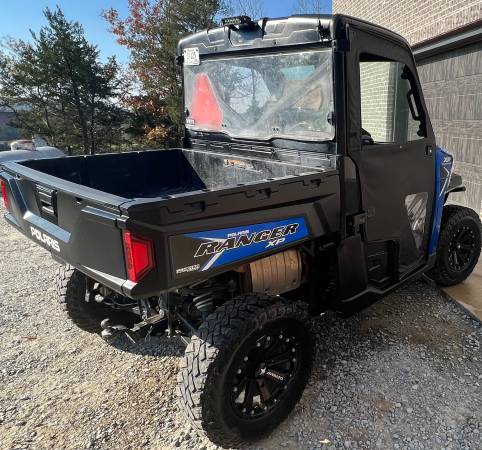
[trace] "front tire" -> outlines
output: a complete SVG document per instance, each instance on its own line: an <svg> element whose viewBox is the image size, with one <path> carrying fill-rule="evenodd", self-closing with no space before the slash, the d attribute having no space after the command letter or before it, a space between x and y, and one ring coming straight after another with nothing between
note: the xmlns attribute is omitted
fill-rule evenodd
<svg viewBox="0 0 482 450"><path fill-rule="evenodd" d="M471 274L479 259L481 248L481 224L479 216L471 209L464 207L452 205L447 205L444 209L443 213L435 267L428 274L436 283L442 286L451 286L462 282Z"/></svg>
<svg viewBox="0 0 482 450"><path fill-rule="evenodd" d="M195 428L205 433L212 442L223 447L236 447L266 435L286 418L300 398L311 373L314 351L312 339L307 326L308 316L306 309L299 304L278 298L248 294L227 302L208 317L199 328L199 333L191 339L181 363L178 378L178 392L181 408Z"/></svg>

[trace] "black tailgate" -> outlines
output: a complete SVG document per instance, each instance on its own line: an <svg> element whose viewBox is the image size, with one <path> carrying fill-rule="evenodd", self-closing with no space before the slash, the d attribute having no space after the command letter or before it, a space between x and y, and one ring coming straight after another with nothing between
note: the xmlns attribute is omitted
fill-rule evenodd
<svg viewBox="0 0 482 450"><path fill-rule="evenodd" d="M50 251L54 257L69 263L95 279L120 292L126 280L126 273L122 241L122 232L117 226L117 221L121 218L120 207L127 199L109 194L36 171L16 163L6 163L1 167L0 178L4 181L9 209L5 218L10 223L35 242Z"/></svg>

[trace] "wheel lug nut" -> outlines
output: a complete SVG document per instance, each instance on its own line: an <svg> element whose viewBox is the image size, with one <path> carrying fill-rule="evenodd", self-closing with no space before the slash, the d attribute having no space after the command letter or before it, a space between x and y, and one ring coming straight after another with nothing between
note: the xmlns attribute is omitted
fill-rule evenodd
<svg viewBox="0 0 482 450"><path fill-rule="evenodd" d="M286 342L287 344L290 340L288 337L286 340Z"/></svg>
<svg viewBox="0 0 482 450"><path fill-rule="evenodd" d="M240 370L239 368L237 371L237 374L241 374L242 372L241 368Z"/></svg>
<svg viewBox="0 0 482 450"><path fill-rule="evenodd" d="M256 347L261 347L261 343L259 341L256 345Z"/></svg>
<svg viewBox="0 0 482 450"><path fill-rule="evenodd" d="M268 336L266 340L269 341L271 340L270 336Z"/></svg>
<svg viewBox="0 0 482 450"><path fill-rule="evenodd" d="M242 359L246 362L248 361L248 356L246 356Z"/></svg>
<svg viewBox="0 0 482 450"><path fill-rule="evenodd" d="M293 352L297 351L296 350L293 346L292 351Z"/></svg>
<svg viewBox="0 0 482 450"><path fill-rule="evenodd" d="M292 362L296 362L297 361L295 357L294 359L293 357Z"/></svg>
<svg viewBox="0 0 482 450"><path fill-rule="evenodd" d="M236 392L234 393L238 392L238 388L236 387L234 387L233 390L233 392Z"/></svg>
<svg viewBox="0 0 482 450"><path fill-rule="evenodd" d="M255 411L253 410L251 410L250 414L253 415L255 414Z"/></svg>

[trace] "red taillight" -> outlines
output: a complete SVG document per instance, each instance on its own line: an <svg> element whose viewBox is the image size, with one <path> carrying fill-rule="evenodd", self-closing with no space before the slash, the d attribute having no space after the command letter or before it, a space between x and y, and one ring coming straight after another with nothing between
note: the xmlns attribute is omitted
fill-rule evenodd
<svg viewBox="0 0 482 450"><path fill-rule="evenodd" d="M152 241L134 235L127 231L123 231L123 239L128 279L135 283L139 282L149 271L155 267L153 245Z"/></svg>
<svg viewBox="0 0 482 450"><path fill-rule="evenodd" d="M9 204L7 194L7 188L5 180L1 179L3 180L0 180L1 186L2 195L4 204L6 209L9 210Z"/></svg>

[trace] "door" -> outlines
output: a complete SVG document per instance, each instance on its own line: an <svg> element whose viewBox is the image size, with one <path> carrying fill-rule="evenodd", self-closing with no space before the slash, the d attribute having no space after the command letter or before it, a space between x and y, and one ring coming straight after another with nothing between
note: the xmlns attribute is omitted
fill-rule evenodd
<svg viewBox="0 0 482 450"><path fill-rule="evenodd" d="M363 228L369 278L373 282L387 281L387 275L398 280L426 262L435 187L435 140L424 102L413 58L407 46L397 41L351 26L349 30L350 49L347 53L347 94L349 143L347 151L357 168L361 190L362 211L366 213L366 222Z"/></svg>

